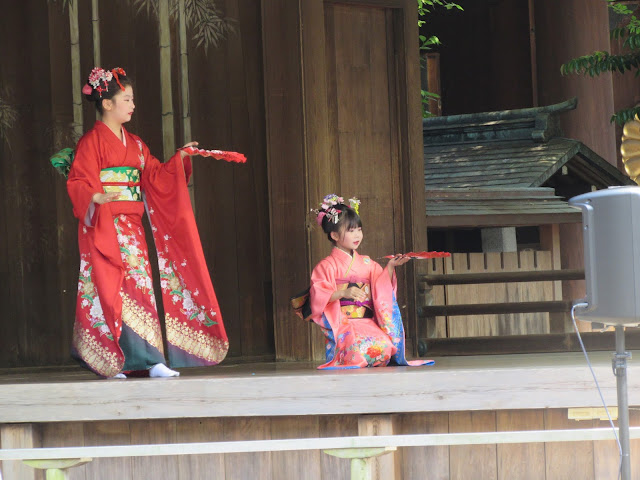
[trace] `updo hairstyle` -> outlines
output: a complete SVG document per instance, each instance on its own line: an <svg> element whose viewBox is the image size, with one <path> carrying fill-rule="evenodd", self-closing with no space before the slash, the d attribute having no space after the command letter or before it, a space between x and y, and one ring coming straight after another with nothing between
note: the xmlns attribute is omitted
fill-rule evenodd
<svg viewBox="0 0 640 480"><path fill-rule="evenodd" d="M332 207L340 212L337 223L334 223L332 219L329 215L325 215L322 219L321 225L323 230L327 235L330 242L335 245L336 243L331 237L331 232L336 232L339 234L344 231L356 228L362 228L362 222L360 216L356 213L354 209L342 203L340 203Z"/></svg>
<svg viewBox="0 0 640 480"><path fill-rule="evenodd" d="M121 73L117 75L113 74L111 79L106 84L106 89L103 81L100 82L101 92L90 84L89 79L85 84L91 88L91 94L84 94L85 98L90 102L94 103L97 110L100 114L103 114L103 109L102 100L110 100L119 92L124 90L122 89L128 86L133 86L132 80L125 74Z"/></svg>

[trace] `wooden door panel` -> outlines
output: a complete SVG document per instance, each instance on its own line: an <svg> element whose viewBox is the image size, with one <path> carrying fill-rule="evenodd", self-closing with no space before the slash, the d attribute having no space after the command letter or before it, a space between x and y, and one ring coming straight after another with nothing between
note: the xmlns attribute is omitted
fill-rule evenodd
<svg viewBox="0 0 640 480"><path fill-rule="evenodd" d="M395 70L389 62L389 51L393 49L393 36L388 36L389 9L350 5L325 4L325 22L328 106L330 114L329 130L338 160L340 193L350 196L358 196L362 201L361 215L366 232L362 252L375 258L395 250L395 246L400 243L394 224L394 214L401 215L400 211L394 212L399 181L397 173L398 147L394 132L397 123L390 93L390 79Z"/></svg>

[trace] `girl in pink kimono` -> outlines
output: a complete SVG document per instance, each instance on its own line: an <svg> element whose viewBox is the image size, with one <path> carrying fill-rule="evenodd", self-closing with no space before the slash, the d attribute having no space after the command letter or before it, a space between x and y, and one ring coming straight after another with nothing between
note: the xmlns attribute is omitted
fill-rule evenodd
<svg viewBox="0 0 640 480"><path fill-rule="evenodd" d="M385 366L392 362L399 365L416 365L433 364L433 360L408 362L405 357L403 323L396 300L396 278L394 268L406 263L411 259L401 254L391 258L384 269L369 257L358 254L357 250L363 239L362 223L358 214L359 200L350 198L350 207L345 204L343 198L333 194L325 197L321 206L317 211L317 221L334 246L330 255L318 263L312 273L309 296L311 312L310 319L321 327L326 337L326 363L318 368L323 369L337 369Z"/></svg>

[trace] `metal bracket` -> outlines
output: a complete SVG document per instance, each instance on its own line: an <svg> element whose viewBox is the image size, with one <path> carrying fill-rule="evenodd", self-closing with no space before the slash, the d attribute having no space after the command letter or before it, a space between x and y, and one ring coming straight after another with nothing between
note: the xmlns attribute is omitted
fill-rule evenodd
<svg viewBox="0 0 640 480"><path fill-rule="evenodd" d="M632 353L626 351L622 353L614 353L612 357L612 368L614 376L621 376L625 375L625 371L627 367L627 360L632 358Z"/></svg>

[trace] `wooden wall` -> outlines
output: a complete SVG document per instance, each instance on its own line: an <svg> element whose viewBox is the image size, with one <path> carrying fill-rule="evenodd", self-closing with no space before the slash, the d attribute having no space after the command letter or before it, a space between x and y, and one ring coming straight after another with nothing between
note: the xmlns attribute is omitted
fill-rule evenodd
<svg viewBox="0 0 640 480"><path fill-rule="evenodd" d="M438 317L428 320L427 331L430 338L475 337L538 334L550 333L549 314L544 313L484 315ZM557 300L562 298L555 298L554 285L550 282L528 282L526 283L508 283L436 286L431 291L434 305L450 305L486 303L527 302ZM444 259L435 259L428 262L429 274L459 274L493 272L508 272L544 270L553 270L551 251L523 251L521 252L495 253L454 253L451 257Z"/></svg>
<svg viewBox="0 0 640 480"><path fill-rule="evenodd" d="M18 123L0 149L0 323L3 333L0 343L0 367L68 363L78 275L77 223L73 218L64 180L47 161L56 148L72 145L65 132L72 116L68 13L61 10L59 3L30 0L6 5L0 18L0 85L12 92L9 98L19 110ZM208 159L195 158L195 205L202 243L230 339L230 357L257 358L274 356L264 107L262 43L262 23L259 0L229 0L217 2L226 16L235 19L235 33L207 55L191 41L189 45L190 80L193 136L203 147L242 151L249 159L246 165L230 165ZM134 79L137 110L127 129L141 136L157 158L169 157L162 150L157 23L127 0L102 0L100 6L103 67L122 66ZM93 66L89 2L79 2L82 82ZM178 65L174 31L173 66L176 142L182 145L181 130L177 115L179 102ZM84 101L84 131L95 122L95 109Z"/></svg>
<svg viewBox="0 0 640 480"><path fill-rule="evenodd" d="M412 0L349 0L337 3L320 0L308 0L295 5L285 0L262 0L263 21L274 28L264 31L265 64L274 66L265 72L265 81L272 232L272 250L276 328L276 351L279 359L308 359L321 357L324 350L318 331L302 323L290 312L289 297L308 286L311 267L330 252L331 246L321 231L313 227L309 213L328 192L360 197L365 235L361 252L375 258L391 253L426 247L422 150L420 127L418 54L416 5ZM401 299L410 333L415 328L413 271L407 267L401 274ZM286 138L279 136L282 131L288 132ZM292 188L296 183L303 188Z"/></svg>
<svg viewBox="0 0 640 480"><path fill-rule="evenodd" d="M315 437L352 436L362 434L413 434L597 428L608 428L608 422L597 420L574 421L568 419L567 409L549 409L397 414L385 416L323 416L293 417L215 418L122 422L52 423L3 429L3 449L10 443L30 441L22 433L34 431L34 446L46 447L229 441ZM617 447L613 441L582 442L424 447L401 448L388 459L396 464L397 478L407 480L538 480L565 480L571 478L584 480L615 479L617 472ZM96 459L86 465L69 470L69 480L135 479L140 480L190 480L194 479L229 480L251 479L260 480L346 480L350 478L349 461L328 456L320 451L262 453ZM39 479L32 469L3 461L4 480ZM640 479L640 439L631 442L632 479ZM640 416L637 411L631 411L631 426L640 425ZM379 468L386 468L383 460ZM379 478L394 478L388 475Z"/></svg>

